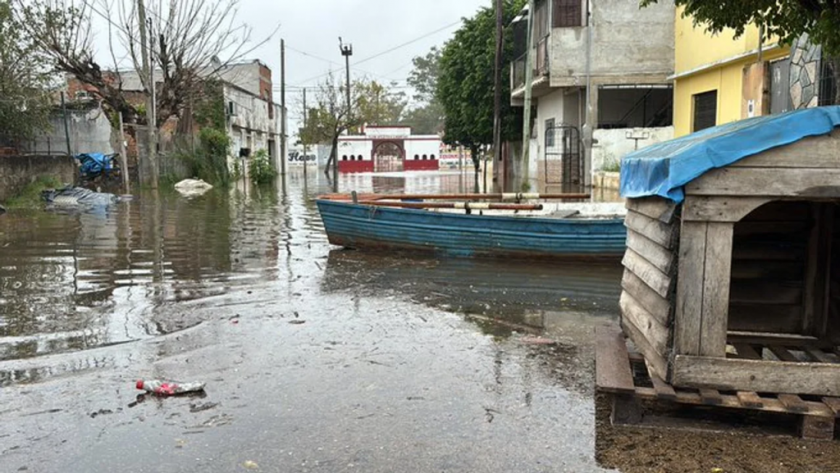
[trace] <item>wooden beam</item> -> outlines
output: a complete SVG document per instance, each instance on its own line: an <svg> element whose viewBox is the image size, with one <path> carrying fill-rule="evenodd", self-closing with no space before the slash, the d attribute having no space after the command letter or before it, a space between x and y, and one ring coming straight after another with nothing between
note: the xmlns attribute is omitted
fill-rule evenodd
<svg viewBox="0 0 840 473"><path fill-rule="evenodd" d="M667 328L663 326L636 301L627 291L621 293L619 304L623 318L628 320L639 330L646 340L661 357L667 358L668 341L670 332ZM630 337L636 342L636 338Z"/></svg>
<svg viewBox="0 0 840 473"><path fill-rule="evenodd" d="M779 345L769 345L768 348L780 361L785 362L799 362L800 360L796 358L793 354L784 347Z"/></svg>
<svg viewBox="0 0 840 473"><path fill-rule="evenodd" d="M800 436L804 439L830 441L834 439L834 435L836 419L832 416L810 415L803 415L800 421Z"/></svg>
<svg viewBox="0 0 840 473"><path fill-rule="evenodd" d="M774 148L731 164L730 167L796 168L840 168L840 132L835 131L830 134L813 137L809 137L790 145Z"/></svg>
<svg viewBox="0 0 840 473"><path fill-rule="evenodd" d="M788 413L787 409L779 400L772 398L761 398L761 406L750 406L744 405L736 395L721 394L721 406L729 408L747 408L765 412ZM682 404L695 405L702 405L703 401L700 395L694 392L684 391L677 391L677 402ZM809 415L817 415L825 417L830 417L834 415L830 409L822 402L813 402L805 401L809 409ZM657 400L657 394L653 388L637 387L635 395L640 399L645 400Z"/></svg>
<svg viewBox="0 0 840 473"><path fill-rule="evenodd" d="M700 337L702 317L702 310L706 248L706 241L708 224L696 222L682 222L679 253L679 274L677 282L677 303L675 311L675 324L674 353L688 355L700 355Z"/></svg>
<svg viewBox="0 0 840 473"><path fill-rule="evenodd" d="M685 187L686 194L692 196L734 196L780 198L786 197L795 198L822 198L831 199L840 198L840 169L788 169L784 170L765 168L726 167L710 171Z"/></svg>
<svg viewBox="0 0 840 473"><path fill-rule="evenodd" d="M672 384L679 387L710 388L723 390L799 394L810 394L824 396L835 396L840 394L840 365L819 363L802 363L749 360L677 355L673 363Z"/></svg>
<svg viewBox="0 0 840 473"><path fill-rule="evenodd" d="M721 394L718 390L714 389L704 388L700 388L699 393L703 404L712 405L718 405L722 404L722 399Z"/></svg>
<svg viewBox="0 0 840 473"><path fill-rule="evenodd" d="M676 226L664 223L637 212L629 210L625 218L625 226L630 229L644 236L667 249L673 249L675 245L675 234Z"/></svg>
<svg viewBox="0 0 840 473"><path fill-rule="evenodd" d="M647 341L639 329L635 327L629 319L622 319L621 324L624 332L628 334L635 344L637 349L643 354L646 362L650 369L654 370L662 379L668 379L668 365L665 358L658 354L654 348Z"/></svg>
<svg viewBox="0 0 840 473"><path fill-rule="evenodd" d="M667 298L671 295L672 282L672 278L665 274L633 250L628 248L622 261L623 266L632 272L663 298Z"/></svg>
<svg viewBox="0 0 840 473"><path fill-rule="evenodd" d="M814 361L822 363L835 363L834 359L833 359L821 350L815 347L805 347L804 350Z"/></svg>
<svg viewBox="0 0 840 473"><path fill-rule="evenodd" d="M727 197L705 196L688 196L683 206L682 219L686 221L711 222L736 222L740 221L756 209L772 200L768 198L758 197Z"/></svg>
<svg viewBox="0 0 840 473"><path fill-rule="evenodd" d="M834 397L823 397L821 400L825 405L829 407L836 416L840 416L840 398Z"/></svg>
<svg viewBox="0 0 840 473"><path fill-rule="evenodd" d="M655 391L660 399L675 401L677 398L676 392L673 387L664 382L664 381L648 364L647 366L651 382Z"/></svg>
<svg viewBox="0 0 840 473"><path fill-rule="evenodd" d="M652 219L668 224L672 222L678 205L672 201L659 197L648 197L637 199L626 199L626 206L627 209L646 216Z"/></svg>
<svg viewBox="0 0 840 473"><path fill-rule="evenodd" d="M743 343L735 343L734 346L740 358L758 360L762 359L762 356L751 345Z"/></svg>
<svg viewBox="0 0 840 473"><path fill-rule="evenodd" d="M669 300L661 296L631 271L627 269L625 269L621 284L624 291L627 291L649 313L662 325L669 328L672 324L671 316L672 312L672 306Z"/></svg>
<svg viewBox="0 0 840 473"><path fill-rule="evenodd" d="M623 333L617 328L613 326L598 326L596 330L596 385L599 390L614 393L633 393L635 389Z"/></svg>
<svg viewBox="0 0 840 473"><path fill-rule="evenodd" d="M736 395L741 404L745 407L752 408L759 407L763 407L763 402L761 398L757 393L749 391L738 391Z"/></svg>
<svg viewBox="0 0 840 473"><path fill-rule="evenodd" d="M654 242L643 235L628 228L627 235L627 247L633 250L666 275L673 275L675 267L675 253Z"/></svg>
<svg viewBox="0 0 840 473"><path fill-rule="evenodd" d="M782 404L791 412L797 413L801 413L808 412L809 408L799 396L794 394L779 394L777 397Z"/></svg>
<svg viewBox="0 0 840 473"><path fill-rule="evenodd" d="M731 343L745 343L761 345L803 346L824 346L825 343L812 336L808 336L792 334L769 333L749 331L734 331L730 330L728 333L728 341Z"/></svg>
<svg viewBox="0 0 840 473"><path fill-rule="evenodd" d="M733 223L709 223L707 234L702 310L702 321L700 339L700 354L706 356L714 356L725 357L731 273L733 234Z"/></svg>

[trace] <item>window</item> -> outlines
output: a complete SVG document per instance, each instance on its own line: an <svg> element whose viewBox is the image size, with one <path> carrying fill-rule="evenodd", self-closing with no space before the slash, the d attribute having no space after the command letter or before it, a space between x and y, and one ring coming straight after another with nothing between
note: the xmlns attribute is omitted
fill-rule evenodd
<svg viewBox="0 0 840 473"><path fill-rule="evenodd" d="M790 62L787 58L783 60L775 61L770 63L770 114L776 114L783 113L789 111L790 95ZM756 115L761 115L760 109Z"/></svg>
<svg viewBox="0 0 840 473"><path fill-rule="evenodd" d="M553 118L551 119L545 120L545 144L546 148L555 146L555 135L554 131L555 125L555 119Z"/></svg>
<svg viewBox="0 0 840 473"><path fill-rule="evenodd" d="M583 18L582 0L554 0L553 11L553 28L574 27L578 27L583 26L582 18Z"/></svg>
<svg viewBox="0 0 840 473"><path fill-rule="evenodd" d="M347 161L348 158L347 155L343 155L342 160L343 161Z"/></svg>
<svg viewBox="0 0 840 473"><path fill-rule="evenodd" d="M715 126L717 118L716 110L717 108L717 91L715 90L699 94L693 95L693 131L698 131Z"/></svg>
<svg viewBox="0 0 840 473"><path fill-rule="evenodd" d="M436 159L434 154L432 154L431 156L430 154L430 159L433 160L435 160Z"/></svg>
<svg viewBox="0 0 840 473"><path fill-rule="evenodd" d="M428 156L424 154L422 157L422 160L428 160Z"/></svg>

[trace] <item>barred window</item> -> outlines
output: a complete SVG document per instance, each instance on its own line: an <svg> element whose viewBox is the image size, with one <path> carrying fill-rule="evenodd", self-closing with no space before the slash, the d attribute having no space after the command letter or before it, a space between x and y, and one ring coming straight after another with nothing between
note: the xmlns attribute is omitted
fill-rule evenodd
<svg viewBox="0 0 840 473"><path fill-rule="evenodd" d="M554 0L553 9L553 28L574 27L578 27L583 26L582 18L583 18L583 0Z"/></svg>

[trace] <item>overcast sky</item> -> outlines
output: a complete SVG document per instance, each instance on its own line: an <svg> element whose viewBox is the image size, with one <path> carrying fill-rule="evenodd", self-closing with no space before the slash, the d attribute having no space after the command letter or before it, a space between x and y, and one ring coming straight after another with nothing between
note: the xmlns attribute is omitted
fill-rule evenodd
<svg viewBox="0 0 840 473"><path fill-rule="evenodd" d="M491 0L284 0L270 2L263 0L240 0L239 19L252 27L254 38L263 38L280 25L280 29L271 42L259 48L253 55L268 64L274 72L275 85L279 86L279 42L281 37L285 39L287 46L287 84L298 86L312 86L318 82L312 78L331 70L340 69L343 76L343 59L339 51L338 36L353 45L354 55L351 59L351 75L362 74L381 81L394 80L403 85L410 70L412 57L425 54L432 46L444 44L458 27L457 23L462 17L474 14L480 6L493 4ZM369 61L365 59L414 40L418 41ZM361 61L356 67L352 64Z"/></svg>
<svg viewBox="0 0 840 473"><path fill-rule="evenodd" d="M296 132L300 113L301 86L313 87L331 70L336 71L336 76L344 76L344 62L339 50L338 37L353 45L354 54L351 60L351 77L361 75L386 83L395 82L407 92L406 79L412 68L412 58L426 54L431 47L445 43L459 27L461 18L471 16L482 6L492 6L492 0L250 0L239 0L237 24L244 23L252 28L252 43L257 43L275 32L269 41L248 55L247 59L260 59L272 69L275 89L275 101L279 102L280 68L280 38L285 39L287 48L286 55L290 132ZM94 17L96 56L107 54L106 20ZM102 57L106 64L110 59Z"/></svg>

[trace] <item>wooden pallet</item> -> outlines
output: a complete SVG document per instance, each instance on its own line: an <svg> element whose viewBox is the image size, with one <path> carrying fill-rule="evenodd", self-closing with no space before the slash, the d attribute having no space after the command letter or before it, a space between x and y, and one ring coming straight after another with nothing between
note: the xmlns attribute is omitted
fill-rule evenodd
<svg viewBox="0 0 840 473"><path fill-rule="evenodd" d="M830 397L801 397L795 394L781 393L731 392L708 389L687 389L675 387L665 382L648 368L643 356L628 351L624 335L618 327L599 327L596 331L596 391L613 396L613 422L618 423L635 423L641 419L641 401L691 406L707 406L724 409L738 409L770 413L790 414L798 417L801 438L825 440L833 440L836 419L840 416L840 398ZM761 356L766 350L761 346L746 348L740 342L742 356ZM802 350L803 354L813 358L827 355L825 351ZM767 348L775 355L778 350Z"/></svg>

